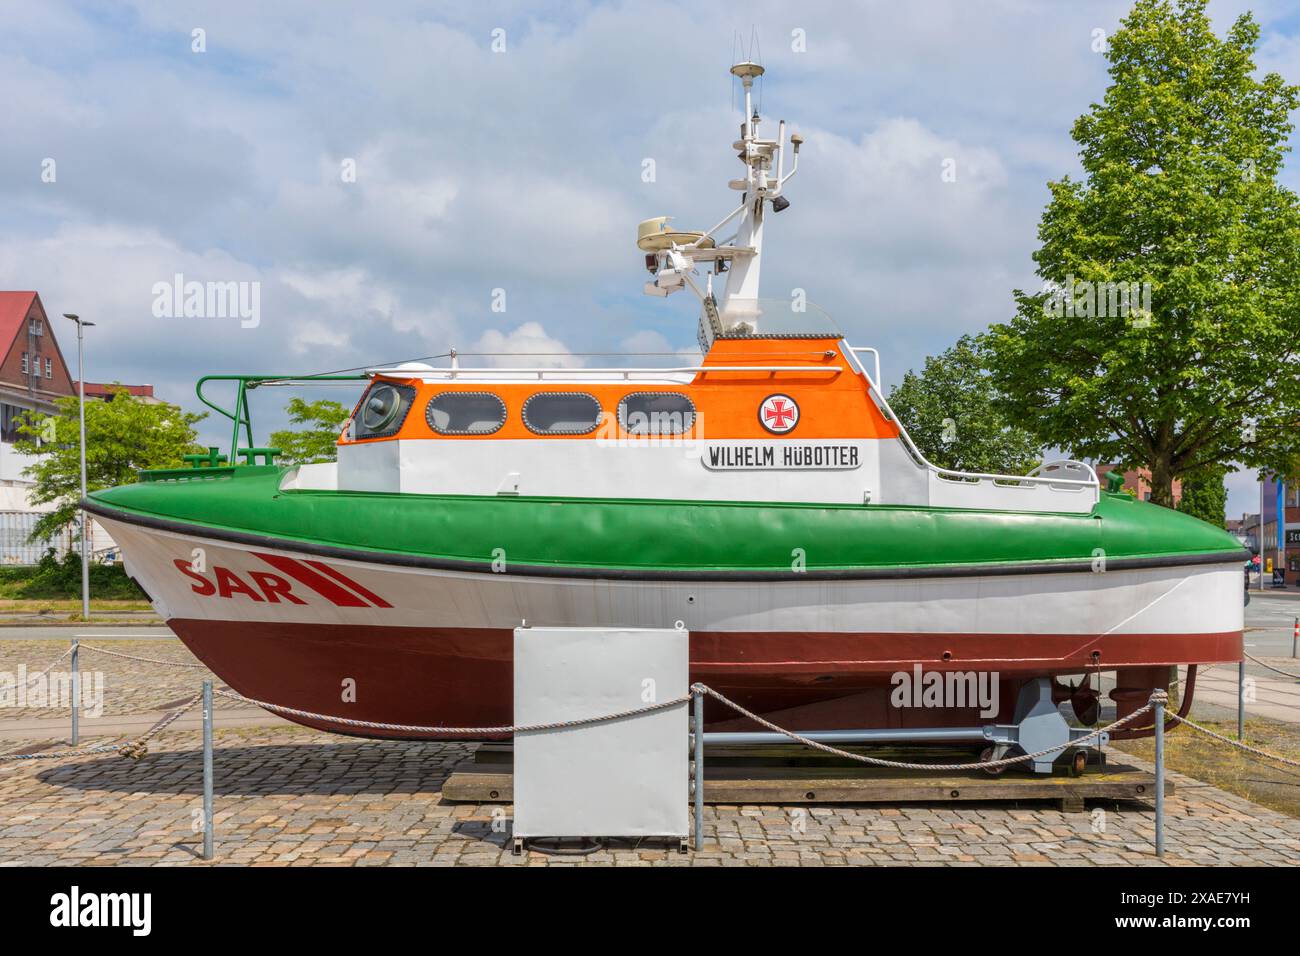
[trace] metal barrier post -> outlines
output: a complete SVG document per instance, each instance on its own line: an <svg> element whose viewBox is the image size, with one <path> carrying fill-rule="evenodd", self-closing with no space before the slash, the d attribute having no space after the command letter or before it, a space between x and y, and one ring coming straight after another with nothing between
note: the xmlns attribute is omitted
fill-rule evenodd
<svg viewBox="0 0 1300 956"><path fill-rule="evenodd" d="M71 725L70 744L75 747L79 745L79 714L80 692L79 655L79 640L75 635L72 639L71 665L72 677Z"/></svg>
<svg viewBox="0 0 1300 956"><path fill-rule="evenodd" d="M1163 700L1154 699L1155 779L1155 846L1157 858L1164 856L1164 802L1165 792L1164 731L1165 717Z"/></svg>
<svg viewBox="0 0 1300 956"><path fill-rule="evenodd" d="M1294 660L1297 656L1297 644L1300 643L1300 616L1295 618L1293 629L1293 651L1292 656Z"/></svg>
<svg viewBox="0 0 1300 956"><path fill-rule="evenodd" d="M1246 661L1243 659L1239 664L1238 699L1237 728L1237 737L1238 741L1244 741L1244 723L1245 693Z"/></svg>
<svg viewBox="0 0 1300 956"><path fill-rule="evenodd" d="M703 848L703 773L704 748L703 693L697 689L693 694L693 719L694 735L693 758L694 820L694 848L697 853Z"/></svg>
<svg viewBox="0 0 1300 956"><path fill-rule="evenodd" d="M203 681L202 688L203 747L203 810L204 826L203 859L208 860L213 859L213 731L213 698L211 681Z"/></svg>

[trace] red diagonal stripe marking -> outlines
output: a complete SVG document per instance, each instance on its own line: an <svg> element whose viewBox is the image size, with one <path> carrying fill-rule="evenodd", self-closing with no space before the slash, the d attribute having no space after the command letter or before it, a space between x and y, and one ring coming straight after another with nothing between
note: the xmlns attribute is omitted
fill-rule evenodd
<svg viewBox="0 0 1300 956"><path fill-rule="evenodd" d="M376 606L383 608L391 608L392 605L362 585L336 569L322 562L314 560L306 560L305 563L330 576L368 600Z"/></svg>
<svg viewBox="0 0 1300 956"><path fill-rule="evenodd" d="M282 556L253 552L257 557L321 595L337 606L348 607L370 607L367 603L359 597L341 587L333 581L294 559Z"/></svg>

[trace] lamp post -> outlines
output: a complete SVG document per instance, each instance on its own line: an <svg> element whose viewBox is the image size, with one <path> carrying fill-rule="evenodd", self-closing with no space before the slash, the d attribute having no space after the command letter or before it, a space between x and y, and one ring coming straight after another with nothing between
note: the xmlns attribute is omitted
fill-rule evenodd
<svg viewBox="0 0 1300 956"><path fill-rule="evenodd" d="M1276 490L1277 539L1276 544L1276 559L1274 567L1281 585L1285 586L1286 557L1285 540L1286 520L1285 516L1286 482L1280 477L1275 478Z"/></svg>
<svg viewBox="0 0 1300 956"><path fill-rule="evenodd" d="M81 500L85 499L87 491L84 368L83 349L83 328L93 326L93 322L83 321L77 314L63 313L64 317L77 323L78 368L80 455L80 486ZM89 561L88 520L84 507L80 511L82 581L82 597L83 619L89 619Z"/></svg>
<svg viewBox="0 0 1300 956"><path fill-rule="evenodd" d="M1259 553L1259 590L1261 594L1265 591L1264 573L1265 569L1265 551L1264 528L1265 504L1265 474L1261 467L1260 472L1260 508L1257 529L1257 542Z"/></svg>

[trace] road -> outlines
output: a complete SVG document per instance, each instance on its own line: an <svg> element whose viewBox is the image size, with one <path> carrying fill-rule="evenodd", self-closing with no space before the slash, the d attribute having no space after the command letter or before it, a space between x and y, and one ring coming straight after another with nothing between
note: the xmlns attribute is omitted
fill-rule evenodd
<svg viewBox="0 0 1300 956"><path fill-rule="evenodd" d="M1257 657L1290 657L1292 649L1292 634L1295 621L1300 615L1300 588L1261 595L1252 591L1251 602L1245 609L1247 651ZM97 627L93 625L0 625L0 640L47 640L65 642L77 635L98 640L132 640L147 639L176 640L175 636L168 627L159 625Z"/></svg>
<svg viewBox="0 0 1300 956"><path fill-rule="evenodd" d="M0 626L0 641L15 641L48 640L66 643L74 636L101 641L154 639L161 640L178 640L167 626L113 627L74 624L70 625L26 625Z"/></svg>
<svg viewBox="0 0 1300 956"><path fill-rule="evenodd" d="M1293 630L1296 618L1300 616L1300 590L1289 589L1284 591L1260 593L1252 590L1251 602L1246 609L1245 652L1257 658L1273 658L1272 663L1289 673L1300 673L1300 659L1291 664ZM1247 715L1300 724L1300 681L1247 661L1246 673L1254 682L1254 699L1247 702ZM1193 717L1226 720L1235 719L1238 690L1238 669L1233 664L1202 668L1197 684Z"/></svg>
<svg viewBox="0 0 1300 956"><path fill-rule="evenodd" d="M1257 657L1290 657L1292 652L1292 639L1294 624L1300 613L1300 589L1291 588L1284 591L1260 593L1256 591L1251 593L1251 603L1245 608L1246 625L1248 629L1245 639L1247 652Z"/></svg>

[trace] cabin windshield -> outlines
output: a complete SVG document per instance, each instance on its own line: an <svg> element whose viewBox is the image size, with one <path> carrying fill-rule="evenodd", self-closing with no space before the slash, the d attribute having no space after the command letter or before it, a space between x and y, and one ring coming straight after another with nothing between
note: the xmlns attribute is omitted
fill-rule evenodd
<svg viewBox="0 0 1300 956"><path fill-rule="evenodd" d="M836 323L825 310L801 297L792 296L788 298L760 298L755 301L756 311L752 314L741 313L720 315L722 328L716 338L739 338L794 337L841 338L842 334Z"/></svg>

